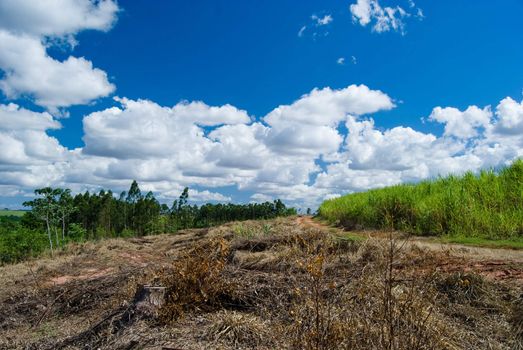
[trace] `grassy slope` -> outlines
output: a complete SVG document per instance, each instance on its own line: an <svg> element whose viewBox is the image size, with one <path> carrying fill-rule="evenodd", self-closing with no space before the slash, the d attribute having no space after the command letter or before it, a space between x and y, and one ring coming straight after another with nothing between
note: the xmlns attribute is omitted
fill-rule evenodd
<svg viewBox="0 0 523 350"><path fill-rule="evenodd" d="M360 193L350 194L339 198L326 201L320 206L319 213L321 217L332 223L338 223L349 228L372 228L376 229L391 228L402 230L417 235L437 235L458 243L493 244L486 241L506 241L502 245L507 246L523 246L523 161L519 160L499 172L484 171L477 175L469 173L459 177L454 176L413 184L399 185Z"/></svg>

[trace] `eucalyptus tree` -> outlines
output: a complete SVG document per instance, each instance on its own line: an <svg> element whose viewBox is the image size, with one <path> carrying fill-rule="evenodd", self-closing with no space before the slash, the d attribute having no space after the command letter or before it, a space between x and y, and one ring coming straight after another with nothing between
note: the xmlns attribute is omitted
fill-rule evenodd
<svg viewBox="0 0 523 350"><path fill-rule="evenodd" d="M33 192L39 197L31 201L27 201L22 204L25 206L30 207L35 216L44 221L46 225L46 229L49 241L51 253L53 253L53 244L52 240L51 229L56 223L56 216L58 205L58 198L63 190L59 189L54 189L50 187L44 187L46 188L37 189ZM58 237L56 237L56 245L58 245ZM56 230L55 235L57 236Z"/></svg>
<svg viewBox="0 0 523 350"><path fill-rule="evenodd" d="M61 222L62 230L62 240L65 240L66 224L70 216L76 209L73 203L73 199L70 189L66 189L61 191L59 195L58 201L56 209L57 209L58 216Z"/></svg>

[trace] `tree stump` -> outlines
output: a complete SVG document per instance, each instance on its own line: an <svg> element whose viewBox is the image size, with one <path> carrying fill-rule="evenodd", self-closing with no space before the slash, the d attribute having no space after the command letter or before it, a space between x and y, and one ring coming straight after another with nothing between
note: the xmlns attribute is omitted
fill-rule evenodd
<svg viewBox="0 0 523 350"><path fill-rule="evenodd" d="M161 308L165 301L165 296L166 288L161 286L141 285L143 286L139 287L135 295L134 302L136 312L145 316L153 317L157 316L159 308Z"/></svg>

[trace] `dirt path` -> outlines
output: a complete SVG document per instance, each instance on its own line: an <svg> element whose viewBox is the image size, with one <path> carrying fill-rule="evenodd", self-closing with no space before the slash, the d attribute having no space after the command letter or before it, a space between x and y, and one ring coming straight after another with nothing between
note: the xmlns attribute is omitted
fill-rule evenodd
<svg viewBox="0 0 523 350"><path fill-rule="evenodd" d="M478 247L459 244L438 242L431 238L424 237L408 236L409 243L425 248L436 251L449 251L454 254L466 256L475 259L493 259L508 260L523 263L523 250L519 250L502 248L496 248ZM322 230L333 230L334 228L315 220L307 216L301 216L297 218L297 223L302 226L316 228ZM370 238L379 238L388 239L390 233L381 231L351 231L352 234ZM406 239L401 234L395 233L395 238Z"/></svg>
<svg viewBox="0 0 523 350"><path fill-rule="evenodd" d="M510 249L477 247L458 244L446 243L438 242L431 238L410 236L406 237L400 233L393 233L394 237L401 240L407 239L406 246L412 247L415 246L448 256L448 260L442 263L442 270L449 272L462 270L466 272L474 272L495 280L513 280L523 286L523 251ZM296 219L297 224L306 228L314 228L319 230L332 232L336 230L342 233L346 231L326 225L307 216L301 216ZM368 238L389 239L390 232L377 231L351 231L351 234Z"/></svg>

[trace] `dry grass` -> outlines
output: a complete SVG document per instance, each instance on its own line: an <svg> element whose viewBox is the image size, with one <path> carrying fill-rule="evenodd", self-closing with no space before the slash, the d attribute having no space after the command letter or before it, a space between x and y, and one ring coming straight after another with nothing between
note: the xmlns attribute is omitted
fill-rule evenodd
<svg viewBox="0 0 523 350"><path fill-rule="evenodd" d="M523 343L523 300L520 280L496 279L497 275L475 267L479 261L468 262L449 253L432 251L395 240L371 239L361 242L341 240L326 229L298 225L294 218L258 222L233 223L209 230L190 230L176 236L147 237L141 240L114 240L80 246L55 260L44 260L2 268L0 272L8 281L0 290L0 349L86 349L390 349L519 349ZM143 283L166 286L165 302L158 313L145 315L136 306L135 290ZM59 284L49 282L65 276L70 278ZM85 277L85 270L99 271Z"/></svg>
<svg viewBox="0 0 523 350"><path fill-rule="evenodd" d="M255 315L233 311L222 310L216 313L211 316L210 324L203 332L203 338L223 346L232 347L236 349L241 348L254 348L274 346L270 341L273 337L272 330L269 322Z"/></svg>

